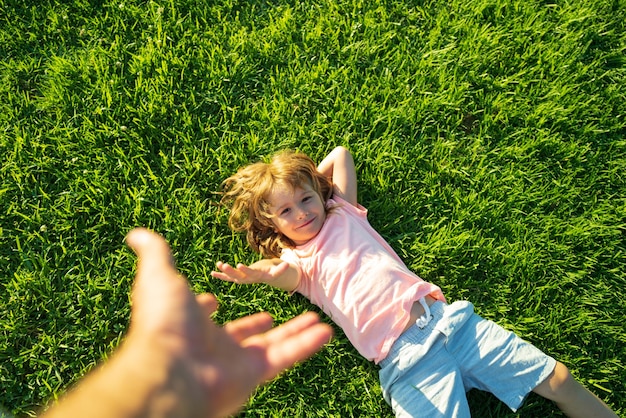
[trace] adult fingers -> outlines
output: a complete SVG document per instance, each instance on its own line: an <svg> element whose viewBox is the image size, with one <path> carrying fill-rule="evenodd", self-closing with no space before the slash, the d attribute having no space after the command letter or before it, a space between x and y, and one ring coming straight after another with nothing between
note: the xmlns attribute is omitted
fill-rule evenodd
<svg viewBox="0 0 626 418"><path fill-rule="evenodd" d="M218 302L214 295L208 293L204 293L196 296L196 300L198 304L204 313L207 317L211 316L218 308Z"/></svg>
<svg viewBox="0 0 626 418"><path fill-rule="evenodd" d="M137 281L141 280L145 277L164 277L163 273L175 273L174 263L169 246L163 237L144 228L136 228L129 232L126 237L126 241L129 247L135 252L138 257L138 264L137 266L138 274Z"/></svg>
<svg viewBox="0 0 626 418"><path fill-rule="evenodd" d="M237 342L241 342L253 336L267 332L272 328L273 320L269 314L265 312L261 312L256 314L250 315L228 323L224 326L224 330Z"/></svg>
<svg viewBox="0 0 626 418"><path fill-rule="evenodd" d="M322 346L328 343L333 334L332 329L328 324L320 323L319 318L315 313L310 312L299 316L261 335L252 337L244 342L244 346L255 346L265 348L266 352L267 367L265 379L269 379L292 365L309 357L319 350Z"/></svg>
<svg viewBox="0 0 626 418"><path fill-rule="evenodd" d="M332 330L328 324L318 323L279 343L267 349L267 356L268 368L264 379L270 379L296 363L307 359L321 349L324 345L328 343L332 335Z"/></svg>
<svg viewBox="0 0 626 418"><path fill-rule="evenodd" d="M195 300L185 279L181 277L175 268L169 245L160 235L143 228L139 228L131 231L127 236L126 241L129 246L138 256L137 271L132 293L132 306L131 323L136 324L135 328L141 328L145 331L159 329L165 324L176 318L180 319L189 307L190 300Z"/></svg>
<svg viewBox="0 0 626 418"><path fill-rule="evenodd" d="M262 339L265 344L269 346L280 342L287 339L312 326L320 322L319 317L315 312L306 312L272 329L264 334L257 336L257 338ZM252 342L257 342L253 340Z"/></svg>

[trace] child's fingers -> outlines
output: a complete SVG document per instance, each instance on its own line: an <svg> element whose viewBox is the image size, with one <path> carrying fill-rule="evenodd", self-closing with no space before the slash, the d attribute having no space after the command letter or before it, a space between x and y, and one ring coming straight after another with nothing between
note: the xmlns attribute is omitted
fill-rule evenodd
<svg viewBox="0 0 626 418"><path fill-rule="evenodd" d="M259 272L241 263L237 265L237 267L236 271L240 273L242 275L241 279L247 278L251 278L255 277L259 275Z"/></svg>
<svg viewBox="0 0 626 418"><path fill-rule="evenodd" d="M216 266L219 271L213 271L210 273L212 277L220 279L226 281L230 281L230 282L234 281L234 277L233 279L227 272L229 267L226 263L218 262L217 261Z"/></svg>
<svg viewBox="0 0 626 418"><path fill-rule="evenodd" d="M216 267L223 273L229 276L234 279L242 277L239 271L227 263L219 262L217 264L216 262Z"/></svg>
<svg viewBox="0 0 626 418"><path fill-rule="evenodd" d="M225 281L231 282L235 282L238 280L235 278L233 278L226 274L221 272L212 271L211 273L210 273L212 277Z"/></svg>
<svg viewBox="0 0 626 418"><path fill-rule="evenodd" d="M223 280L238 283L248 283L252 282L251 275L254 275L255 270L249 268L242 264L238 264L237 268L233 268L233 267L226 263L218 262L216 265L221 272L213 272L210 274L214 277L219 278Z"/></svg>

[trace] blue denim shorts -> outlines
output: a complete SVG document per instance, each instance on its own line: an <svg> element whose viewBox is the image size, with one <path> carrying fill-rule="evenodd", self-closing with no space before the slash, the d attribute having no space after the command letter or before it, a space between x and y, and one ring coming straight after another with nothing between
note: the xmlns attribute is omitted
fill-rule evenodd
<svg viewBox="0 0 626 418"><path fill-rule="evenodd" d="M391 405L397 417L471 417L465 392L475 388L491 392L515 412L520 407L529 393L552 373L556 365L556 361L522 339L491 321L482 318L474 313L473 305L465 300L448 305L438 301L430 307L430 321L422 328L415 325L401 335L394 343L387 357L380 362L379 376L384 398Z"/></svg>

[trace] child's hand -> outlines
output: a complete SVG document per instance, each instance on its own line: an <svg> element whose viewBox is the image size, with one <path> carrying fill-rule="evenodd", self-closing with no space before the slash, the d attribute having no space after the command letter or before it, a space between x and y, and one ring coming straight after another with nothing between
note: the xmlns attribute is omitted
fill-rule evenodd
<svg viewBox="0 0 626 418"><path fill-rule="evenodd" d="M210 276L223 280L233 282L239 284L246 284L265 283L272 284L272 282L286 272L289 267L289 263L282 261L262 260L250 266L239 263L235 268L226 263L221 262L217 262L216 266L221 272L212 271Z"/></svg>

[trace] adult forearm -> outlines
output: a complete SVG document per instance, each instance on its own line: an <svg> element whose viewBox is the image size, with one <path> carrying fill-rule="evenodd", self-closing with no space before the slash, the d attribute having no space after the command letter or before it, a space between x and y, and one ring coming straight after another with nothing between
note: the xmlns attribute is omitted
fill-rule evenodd
<svg viewBox="0 0 626 418"><path fill-rule="evenodd" d="M174 388L168 383L168 369L170 360L166 358L156 359L148 346L141 354L136 348L122 347L111 359L93 371L75 387L73 388L44 414L44 418L54 418L83 417L97 418L182 417L189 417L199 415L186 408L193 404L184 402L177 390L182 388Z"/></svg>

